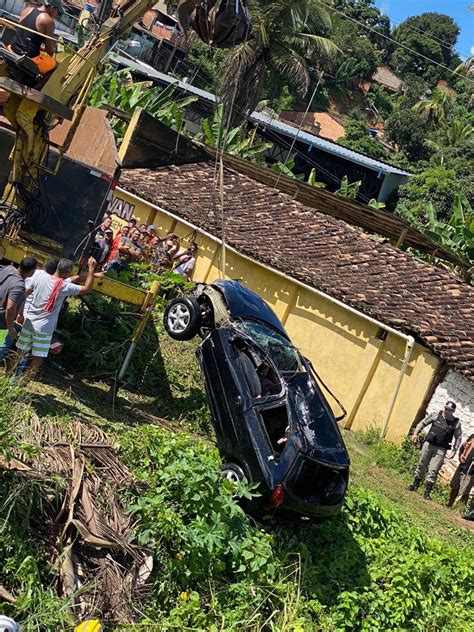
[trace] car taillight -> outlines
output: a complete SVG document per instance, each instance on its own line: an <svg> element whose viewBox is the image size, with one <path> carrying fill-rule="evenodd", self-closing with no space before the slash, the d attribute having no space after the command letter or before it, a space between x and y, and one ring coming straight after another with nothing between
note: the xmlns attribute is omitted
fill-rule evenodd
<svg viewBox="0 0 474 632"><path fill-rule="evenodd" d="M277 508L281 506L283 504L284 500L284 490L282 485L280 484L274 489L269 502L270 506Z"/></svg>

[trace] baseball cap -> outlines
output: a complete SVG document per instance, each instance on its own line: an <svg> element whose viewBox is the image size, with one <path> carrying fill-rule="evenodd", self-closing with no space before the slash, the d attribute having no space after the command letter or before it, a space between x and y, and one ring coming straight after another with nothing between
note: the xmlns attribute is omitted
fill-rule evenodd
<svg viewBox="0 0 474 632"><path fill-rule="evenodd" d="M454 411L456 410L456 404L452 401L447 401L445 405L445 408L449 410Z"/></svg>
<svg viewBox="0 0 474 632"><path fill-rule="evenodd" d="M64 11L62 5L61 0L43 0L45 6L50 6L56 9L59 16L63 15Z"/></svg>

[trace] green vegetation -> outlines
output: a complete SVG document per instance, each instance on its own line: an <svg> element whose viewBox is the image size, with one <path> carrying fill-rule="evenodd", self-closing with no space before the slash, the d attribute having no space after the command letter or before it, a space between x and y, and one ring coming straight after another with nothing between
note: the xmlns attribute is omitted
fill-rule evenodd
<svg viewBox="0 0 474 632"><path fill-rule="evenodd" d="M118 71L109 65L102 74L95 79L89 95L89 105L99 108L107 108L116 113L112 118L111 123L116 142L120 145L126 130L128 120L136 108L142 108L164 124L177 130L182 129L183 119L183 108L196 101L196 97L192 96L177 100L172 98L176 90L176 86L172 85L162 90L156 87L150 81L134 82L128 69L123 69Z"/></svg>
<svg viewBox="0 0 474 632"><path fill-rule="evenodd" d="M122 490L120 500L134 522L133 542L150 550L155 562L148 589L135 605L136 623L119 629L256 631L375 630L398 629L469 632L473 613L472 590L474 554L471 537L449 511L404 490L417 454L409 442L400 449L368 432L362 439L346 434L353 464L351 489L344 509L339 518L318 524L254 523L233 498L257 493L243 484L238 490L219 477L219 456L214 446L193 343L175 343L164 336L156 314L157 329L150 327L137 358L136 376L111 408L104 401L105 384L90 375L99 360L88 352L94 343L88 334L93 326L104 349L127 334L129 317L120 306L114 312L106 299L96 297L87 308L75 299L61 328L68 337L63 363L76 375L45 373L42 383L33 383L19 418L13 412L16 399L24 400L24 393L0 380L0 400L4 450L21 436L21 418L34 414L59 420L66 425L79 416L103 428L118 448L121 459L131 471L134 479ZM38 482L5 472L0 481L0 555L2 559L0 583L17 599L3 610L20 621L25 631L68 629L72 621L68 603L56 596L55 552L37 527L48 507L61 496L61 478ZM82 344L74 347L76 337Z"/></svg>
<svg viewBox="0 0 474 632"><path fill-rule="evenodd" d="M254 0L250 4L253 26L253 37L242 45L230 50L224 61L222 82L220 88L221 96L226 107L226 120L229 115L232 126L242 123L255 108L261 97L264 83L268 75L273 74L284 78L294 91L302 98L306 95L311 84L311 66L317 63L319 59L332 60L339 50L331 39L332 26L330 16L322 4L314 0L308 0L303 3L297 0Z"/></svg>

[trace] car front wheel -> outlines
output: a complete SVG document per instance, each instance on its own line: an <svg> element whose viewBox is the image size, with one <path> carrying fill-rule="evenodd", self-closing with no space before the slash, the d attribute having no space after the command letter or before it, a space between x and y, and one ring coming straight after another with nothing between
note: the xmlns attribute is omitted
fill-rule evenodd
<svg viewBox="0 0 474 632"><path fill-rule="evenodd" d="M190 340L198 334L202 321L200 305L196 299L191 297L180 297L172 300L167 306L164 313L164 326L169 336L175 340L182 341Z"/></svg>

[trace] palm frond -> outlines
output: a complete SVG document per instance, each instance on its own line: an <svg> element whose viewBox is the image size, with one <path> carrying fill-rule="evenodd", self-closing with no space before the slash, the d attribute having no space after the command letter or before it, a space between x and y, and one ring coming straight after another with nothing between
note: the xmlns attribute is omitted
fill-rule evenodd
<svg viewBox="0 0 474 632"><path fill-rule="evenodd" d="M277 70L277 72L287 78L295 87L301 96L304 96L308 90L310 82L310 74L308 64L304 56L293 50L281 46L275 50L272 56L271 61L272 66Z"/></svg>

